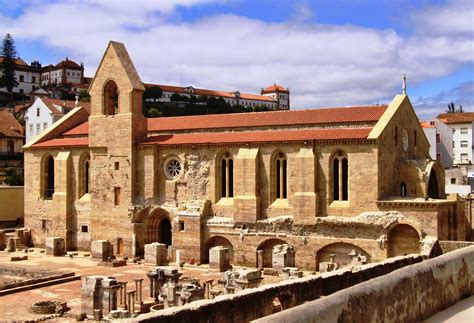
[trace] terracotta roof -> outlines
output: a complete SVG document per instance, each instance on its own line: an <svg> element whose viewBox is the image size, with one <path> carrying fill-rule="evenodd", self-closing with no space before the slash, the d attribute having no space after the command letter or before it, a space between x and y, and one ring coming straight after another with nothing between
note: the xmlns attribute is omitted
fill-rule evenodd
<svg viewBox="0 0 474 323"><path fill-rule="evenodd" d="M195 88L193 88L196 95L207 96L214 96L230 98L235 98L235 92L220 91L214 90ZM188 94L187 87L173 86L168 85L152 84L143 84L147 87L160 87L162 91L179 93L184 94ZM266 101L276 102L270 97L261 95L253 94L240 93L240 97L243 99Z"/></svg>
<svg viewBox="0 0 474 323"><path fill-rule="evenodd" d="M66 58L66 59L62 61L55 65L55 68L63 68L61 67L76 69L81 69L81 66L79 65L75 62Z"/></svg>
<svg viewBox="0 0 474 323"><path fill-rule="evenodd" d="M422 128L434 128L436 127L429 122L431 121L420 121L420 124Z"/></svg>
<svg viewBox="0 0 474 323"><path fill-rule="evenodd" d="M16 65L24 66L28 66L28 65L24 60L20 58L15 58L17 59L14 59ZM0 63L4 63L3 62L5 58L6 57L0 57Z"/></svg>
<svg viewBox="0 0 474 323"><path fill-rule="evenodd" d="M263 92L277 92L275 91L282 92L288 92L288 90L282 86L275 83L274 84L274 85L269 86L263 90L265 91Z"/></svg>
<svg viewBox="0 0 474 323"><path fill-rule="evenodd" d="M440 119L443 122L448 124L461 123L469 123L474 121L474 112L465 112L461 113L449 113L439 114L436 119Z"/></svg>
<svg viewBox="0 0 474 323"><path fill-rule="evenodd" d="M330 129L298 130L268 131L238 132L205 133L160 135L148 138L144 144L149 145L153 144L164 145L197 144L237 143L262 142L277 142L296 141L319 140L332 140L355 139L366 139L372 128L332 128Z"/></svg>
<svg viewBox="0 0 474 323"><path fill-rule="evenodd" d="M63 100L48 98L40 98L50 110L54 114L63 115L61 114L65 114L59 110L56 106L65 107L72 109L76 107L75 101L67 100ZM83 107L90 113L90 103L84 102L80 102L79 101L78 106Z"/></svg>
<svg viewBox="0 0 474 323"><path fill-rule="evenodd" d="M0 110L0 136L5 137L14 137L21 138L24 136L23 133L23 129L12 114L7 110Z"/></svg>
<svg viewBox="0 0 474 323"><path fill-rule="evenodd" d="M32 104L32 102L28 102L30 103L24 104L15 105L14 110L15 113L18 113L23 111L24 110L28 109Z"/></svg>
<svg viewBox="0 0 474 323"><path fill-rule="evenodd" d="M56 147L60 146L61 147L88 146L89 141L88 138L56 138L58 139L53 139L35 144L34 143L33 147Z"/></svg>
<svg viewBox="0 0 474 323"><path fill-rule="evenodd" d="M387 108L386 104L378 106L366 106L343 108L279 111L208 115L158 118L148 118L148 131L196 130L201 129L238 128L247 127L300 125L323 124L360 122L377 122Z"/></svg>
<svg viewBox="0 0 474 323"><path fill-rule="evenodd" d="M89 128L88 127L88 122L85 122L67 131L62 134L64 136L73 136L84 135L88 135Z"/></svg>

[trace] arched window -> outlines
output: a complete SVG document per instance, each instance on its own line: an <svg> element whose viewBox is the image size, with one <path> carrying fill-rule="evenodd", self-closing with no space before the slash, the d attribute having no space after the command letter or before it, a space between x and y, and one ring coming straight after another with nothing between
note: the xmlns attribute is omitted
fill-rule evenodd
<svg viewBox="0 0 474 323"><path fill-rule="evenodd" d="M43 195L44 199L52 199L52 197L54 193L54 181L55 176L54 171L54 158L50 155L45 159L44 168L44 190Z"/></svg>
<svg viewBox="0 0 474 323"><path fill-rule="evenodd" d="M275 199L287 199L287 159L284 153L281 152L276 156L274 165L275 169Z"/></svg>
<svg viewBox="0 0 474 323"><path fill-rule="evenodd" d="M114 115L118 113L119 112L118 101L119 95L117 86L115 82L111 80L109 80L106 84L104 88L104 114L107 115Z"/></svg>
<svg viewBox="0 0 474 323"><path fill-rule="evenodd" d="M220 198L231 198L234 196L233 191L233 159L230 153L226 152L221 159L220 164Z"/></svg>
<svg viewBox="0 0 474 323"><path fill-rule="evenodd" d="M395 145L396 147L398 144L398 127L395 127L394 139Z"/></svg>
<svg viewBox="0 0 474 323"><path fill-rule="evenodd" d="M332 178L333 198L334 201L348 201L348 160L346 155L342 151L338 151L335 155L332 162L333 174Z"/></svg>
<svg viewBox="0 0 474 323"><path fill-rule="evenodd" d="M90 160L89 158L85 161L84 165L84 169L85 175L84 173L85 186L84 184L85 192L86 194L90 192Z"/></svg>
<svg viewBox="0 0 474 323"><path fill-rule="evenodd" d="M400 188L400 194L402 197L406 197L407 195L407 187L405 183L403 182L402 181Z"/></svg>

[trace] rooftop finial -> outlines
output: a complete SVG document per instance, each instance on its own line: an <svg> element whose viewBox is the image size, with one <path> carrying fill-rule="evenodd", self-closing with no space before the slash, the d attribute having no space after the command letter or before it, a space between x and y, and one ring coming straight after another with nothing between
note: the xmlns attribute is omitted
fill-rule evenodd
<svg viewBox="0 0 474 323"><path fill-rule="evenodd" d="M77 94L75 97L75 106L77 109L78 105L79 97Z"/></svg>
<svg viewBox="0 0 474 323"><path fill-rule="evenodd" d="M403 78L402 89L402 94L406 95L406 74L403 74Z"/></svg>

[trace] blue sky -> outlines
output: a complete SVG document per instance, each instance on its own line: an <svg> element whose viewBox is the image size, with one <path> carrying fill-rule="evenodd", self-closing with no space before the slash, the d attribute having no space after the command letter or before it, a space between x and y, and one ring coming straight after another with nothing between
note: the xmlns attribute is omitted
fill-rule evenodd
<svg viewBox="0 0 474 323"><path fill-rule="evenodd" d="M402 74L407 73L410 98L420 118L430 118L443 110L451 100L474 112L474 5L472 1L408 1L402 0L388 1L362 0L286 1L256 0L252 1L148 0L139 1L120 0L8 1L0 0L0 34L11 33L16 42L18 53L28 62L36 58L44 64L55 63L67 56L86 65L86 75L93 75L109 39L124 42L144 82L190 85L216 89L255 92L275 82L291 88L292 108L312 108L389 102L400 91Z"/></svg>

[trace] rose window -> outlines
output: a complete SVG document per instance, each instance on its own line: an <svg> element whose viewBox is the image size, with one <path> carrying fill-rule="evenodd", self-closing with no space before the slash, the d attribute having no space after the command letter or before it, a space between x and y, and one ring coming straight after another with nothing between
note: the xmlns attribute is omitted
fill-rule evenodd
<svg viewBox="0 0 474 323"><path fill-rule="evenodd" d="M181 173L182 168L181 165L180 161L176 159L172 159L168 161L166 165L166 170L167 174L169 177L174 179L178 177Z"/></svg>

